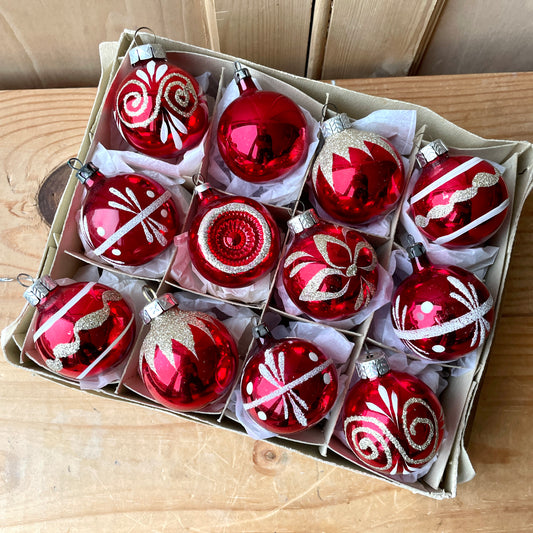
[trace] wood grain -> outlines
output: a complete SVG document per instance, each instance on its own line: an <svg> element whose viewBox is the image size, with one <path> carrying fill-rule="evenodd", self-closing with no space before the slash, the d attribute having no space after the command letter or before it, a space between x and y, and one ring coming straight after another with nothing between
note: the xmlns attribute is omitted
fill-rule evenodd
<svg viewBox="0 0 533 533"><path fill-rule="evenodd" d="M445 5L418 69L415 73L419 75L527 71L533 69L533 22L533 3L519 0L508 0L504 2L496 0L446 0Z"/></svg>
<svg viewBox="0 0 533 533"><path fill-rule="evenodd" d="M397 76L406 75L419 52L420 45L425 42L426 28L433 28L433 17L439 14L441 3L437 0L403 0L399 2L392 0L384 0L377 2L370 0L360 0L356 2L348 0L334 0L328 30L321 77L325 78L336 77L340 78Z"/></svg>
<svg viewBox="0 0 533 533"><path fill-rule="evenodd" d="M213 49L218 49L218 39L215 19L214 0L181 0L177 2L170 0L147 1L143 0L103 0L89 3L83 0L71 0L67 3L61 0L13 2L9 0L0 0L0 42L5 59L0 68L0 89L24 88L96 86L100 75L100 65L97 52L100 41L117 41L124 28L135 29L142 26L148 26L158 35Z"/></svg>
<svg viewBox="0 0 533 533"><path fill-rule="evenodd" d="M256 0L252 2L244 2L240 0L215 0L216 7L220 50L236 57L245 58L264 65L300 75L305 75L310 24L313 2L309 0L289 0L274 3L267 0Z"/></svg>
<svg viewBox="0 0 533 533"><path fill-rule="evenodd" d="M504 300L503 309L473 427L469 453L478 475L472 481L459 487L457 499L438 502L313 460L276 446L131 405L64 388L0 362L0 523L6 532L183 531L209 532L388 531L529 531L533 522L530 443L533 438L531 390L533 379L533 306L528 302L533 280L532 255L533 201L529 199L521 221ZM44 176L77 152L95 93L94 88L0 92L0 251L2 274L35 273L48 229L36 210L35 195ZM533 141L533 72L522 75L466 76L337 81L341 85L428 105L469 129L486 137L521 138ZM21 288L15 284L0 284L2 307L0 329L13 320L22 306Z"/></svg>

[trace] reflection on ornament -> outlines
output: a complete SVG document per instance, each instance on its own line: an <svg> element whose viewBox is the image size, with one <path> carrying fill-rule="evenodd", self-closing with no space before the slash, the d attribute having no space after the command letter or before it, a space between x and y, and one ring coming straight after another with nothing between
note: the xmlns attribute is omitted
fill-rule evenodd
<svg viewBox="0 0 533 533"><path fill-rule="evenodd" d="M180 156L200 143L208 127L208 109L205 97L193 76L174 65L166 61L166 54L160 45L142 45L131 50L130 57L133 69L118 86L114 99L114 114L115 122L121 134L128 143L141 152L154 157L165 158L172 158ZM139 55L139 49L145 53Z"/></svg>
<svg viewBox="0 0 533 533"><path fill-rule="evenodd" d="M296 338L274 339L267 331L267 337L261 341L266 344L257 348L246 364L241 381L241 392L245 411L262 427L277 434L288 434L304 430L318 423L332 407L336 399L338 384L337 372L331 359L327 358L316 346L305 340Z"/></svg>
<svg viewBox="0 0 533 533"><path fill-rule="evenodd" d="M416 225L428 240L442 246L453 247L477 246L491 237L501 226L506 216L509 204L508 191L500 172L489 163L478 157L462 156L450 156L447 148L439 139L421 149L417 155L417 159L422 170L413 190L410 200L411 214Z"/></svg>
<svg viewBox="0 0 533 533"><path fill-rule="evenodd" d="M293 230L298 227L300 217L310 218L310 223L301 229L296 229L296 235L288 250L283 265L283 283L288 295L296 306L313 318L329 320L347 318L354 315L367 306L376 292L378 279L377 256L370 244L355 230L319 221L314 211L310 210L289 221L289 227Z"/></svg>
<svg viewBox="0 0 533 533"><path fill-rule="evenodd" d="M430 388L417 378L406 373L391 371L382 352L376 352L367 355L365 360L355 365L361 378L351 389L345 400L343 419L343 428L348 444L359 460L371 470L392 475L414 473L432 461L440 448L444 431L443 410L437 398Z"/></svg>
<svg viewBox="0 0 533 533"><path fill-rule="evenodd" d="M314 163L311 176L311 184L314 196L326 213L337 220L351 224L359 224L368 222L391 211L401 197L404 185L403 164L400 157L392 145L384 138L376 134L353 128L346 114L340 114L324 122L321 127L325 141Z"/></svg>

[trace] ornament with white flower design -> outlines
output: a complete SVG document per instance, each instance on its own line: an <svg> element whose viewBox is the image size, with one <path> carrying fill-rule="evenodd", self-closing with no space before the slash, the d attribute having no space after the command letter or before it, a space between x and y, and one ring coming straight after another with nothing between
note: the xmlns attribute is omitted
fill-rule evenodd
<svg viewBox="0 0 533 533"><path fill-rule="evenodd" d="M114 99L114 118L120 133L129 144L139 151L150 156L160 158L176 158L200 143L208 127L208 108L206 100L197 82L192 75L167 61L167 56L162 46L155 44L144 44L133 48L129 53L132 70L116 89Z"/></svg>
<svg viewBox="0 0 533 533"><path fill-rule="evenodd" d="M203 312L182 310L177 307L177 300L172 294L167 293L149 303L142 311L141 315L145 324L150 324L150 328L144 339L140 350L139 373L151 396L162 405L178 411L198 411L224 397L231 387L236 377L238 362L238 353L235 341L224 325L211 315Z"/></svg>
<svg viewBox="0 0 533 533"><path fill-rule="evenodd" d="M407 248L414 272L398 286L392 300L391 314L395 334L414 354L425 360L444 362L456 360L483 345L494 322L493 299L487 287L475 275L459 267L436 265L431 264L421 243L417 243Z"/></svg>
<svg viewBox="0 0 533 533"><path fill-rule="evenodd" d="M376 293L379 274L376 252L360 233L352 229L319 220L314 210L310 209L288 221L288 227L292 234L292 241L288 248L283 261L282 281L288 295L296 306L311 317L320 320L338 320L351 317L366 307Z"/></svg>
<svg viewBox="0 0 533 533"><path fill-rule="evenodd" d="M244 410L262 427L276 434L290 434L305 430L315 425L324 418L333 406L337 397L338 387L338 375L332 360L325 356L321 350L312 343L304 339L294 338L275 339L263 324L255 330L260 332L261 345L257 347L247 362L241 380L241 392Z"/></svg>
<svg viewBox="0 0 533 533"><path fill-rule="evenodd" d="M138 266L148 262L160 254L170 246L179 229L179 216L170 192L155 181L139 174L121 174L111 177L104 176L91 162L76 169L76 176L87 189L87 193L82 203L79 224L80 237L92 254L114 265ZM69 164L73 169L76 162L82 164L78 159L70 159Z"/></svg>
<svg viewBox="0 0 533 533"><path fill-rule="evenodd" d="M345 401L342 421L344 434L348 444L359 460L370 469L384 474L397 475L416 473L430 464L437 454L443 438L444 428L444 414L439 401L431 389L420 380L409 374L390 370L384 352L373 352L355 366L361 379L350 389Z"/></svg>

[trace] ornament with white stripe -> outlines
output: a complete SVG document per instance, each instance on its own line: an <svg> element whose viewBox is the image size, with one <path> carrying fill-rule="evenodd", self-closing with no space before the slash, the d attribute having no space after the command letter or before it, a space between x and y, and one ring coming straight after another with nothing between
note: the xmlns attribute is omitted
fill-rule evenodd
<svg viewBox="0 0 533 533"><path fill-rule="evenodd" d="M72 379L92 378L111 369L124 360L135 336L135 324L132 310L122 296L116 290L99 283L75 282L59 286L49 275L35 280L23 295L29 303L36 307L35 330L33 337L35 347L49 370Z"/></svg>
<svg viewBox="0 0 533 533"><path fill-rule="evenodd" d="M104 176L91 162L76 169L79 181L87 188L87 193L82 203L79 226L80 238L95 255L111 264L134 266L145 264L166 250L171 244L180 227L179 215L170 192L155 181L139 174L121 174L111 177ZM79 160L72 160L68 162L73 166L73 161Z"/></svg>
<svg viewBox="0 0 533 533"><path fill-rule="evenodd" d="M411 352L423 359L434 361L454 361L482 346L494 322L493 299L487 287L474 274L455 266L431 265L422 243L417 243L407 248L414 272L398 286L392 299L391 315L395 333Z"/></svg>
<svg viewBox="0 0 533 533"><path fill-rule="evenodd" d="M208 127L208 108L206 100L197 82L191 74L167 61L167 56L162 46L155 43L133 47L129 54L132 70L120 83L114 92L114 106L113 113L117 127L124 139L138 151L157 158L174 158L180 156L200 143Z"/></svg>
<svg viewBox="0 0 533 533"><path fill-rule="evenodd" d="M200 410L222 398L229 390L236 377L238 362L238 353L235 341L223 323L208 313L183 310L177 306L177 299L169 292L152 301L143 308L141 316L145 324L149 324L149 329L140 348L139 373L149 393L155 401L174 410L186 412Z"/></svg>
<svg viewBox="0 0 533 533"><path fill-rule="evenodd" d="M275 339L264 325L259 325L254 333L262 342L255 350L245 366L241 382L241 394L245 411L262 427L276 434L290 434L310 428L324 418L335 403L338 389L338 376L333 362L317 347L307 340L296 338Z"/></svg>
<svg viewBox="0 0 533 533"><path fill-rule="evenodd" d="M411 214L417 227L431 242L448 247L469 247L481 244L495 234L504 222L509 205L509 199L506 185L499 171L488 162L477 157L465 156L450 156L447 148L441 140L436 140L421 149L417 155L417 160L422 170L410 198Z"/></svg>
<svg viewBox="0 0 533 533"><path fill-rule="evenodd" d="M384 352L374 352L366 355L364 360L355 364L361 379L352 387L345 400L343 418L343 429L347 442L359 461L372 470L385 474L396 475L415 473L430 463L436 456L441 445L444 431L444 417L442 407L432 390L419 379L409 374L390 370Z"/></svg>

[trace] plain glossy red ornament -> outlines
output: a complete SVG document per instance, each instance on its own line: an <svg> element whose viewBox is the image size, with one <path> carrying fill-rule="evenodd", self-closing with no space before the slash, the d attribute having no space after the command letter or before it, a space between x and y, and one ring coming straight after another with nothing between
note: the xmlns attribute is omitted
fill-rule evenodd
<svg viewBox="0 0 533 533"><path fill-rule="evenodd" d="M299 338L286 338L278 341L268 334L262 345L256 350L246 364L241 381L241 394L245 411L262 427L276 434L290 434L310 428L324 418L333 406L337 397L338 385L338 375L332 360L328 358L312 343Z"/></svg>
<svg viewBox="0 0 533 533"><path fill-rule="evenodd" d="M77 171L77 176L87 189L87 194L82 203L79 228L82 241L90 248L95 255L114 265L138 266L149 262L168 248L179 229L179 216L170 192L156 182L139 174L122 174L112 177L106 177L90 162Z"/></svg>
<svg viewBox="0 0 533 533"><path fill-rule="evenodd" d="M483 243L498 231L505 219L509 205L508 190L499 171L488 162L477 157L465 156L450 156L446 147L441 140L436 140L424 147L417 155L417 159L422 169L421 174L415 185L410 201L411 207L411 214L418 228L431 242L448 247L472 247Z"/></svg>
<svg viewBox="0 0 533 533"><path fill-rule="evenodd" d="M404 172L402 160L394 147L384 138L376 134L353 128L347 115L342 113L324 122L321 127L325 141L313 165L311 185L314 196L322 208L334 219L350 224L361 224L387 214L396 206L402 194L404 186Z"/></svg>
<svg viewBox="0 0 533 533"><path fill-rule="evenodd" d="M235 63L235 78L240 94L224 111L219 122L217 132L217 141L220 154L225 163L234 174L246 181L256 183L267 182L284 176L296 166L307 152L308 144L306 132L306 120L301 110L291 99L277 92L259 90L254 83L248 70Z"/></svg>
<svg viewBox="0 0 533 533"><path fill-rule="evenodd" d="M361 379L352 387L345 400L343 420L344 432L349 445L359 460L372 470L389 475L415 473L422 468L436 456L442 441L444 430L444 415L439 401L430 388L417 378L406 373L390 371L384 355L372 354L366 362L358 363L358 369Z"/></svg>
<svg viewBox="0 0 533 533"><path fill-rule="evenodd" d="M76 282L60 286L48 276L44 276L35 282L23 295L36 309L37 317L35 323L34 344L48 369L56 373L78 380L94 377L112 368L123 360L126 356L135 336L135 324L132 311L121 295L117 291L99 283Z"/></svg>
<svg viewBox="0 0 533 533"><path fill-rule="evenodd" d="M288 224L294 236L283 261L282 281L289 297L298 308L313 318L323 320L336 320L351 317L366 307L376 292L379 274L377 256L371 245L355 230L319 220L312 209L290 220Z"/></svg>
<svg viewBox="0 0 533 533"><path fill-rule="evenodd" d="M137 150L152 157L163 158L176 158L200 143L208 127L208 106L204 95L194 77L182 69L168 62L163 48L156 44L147 44L133 48L130 53L130 59L133 69L125 78L117 89L114 98L114 118L120 132L126 141Z"/></svg>
<svg viewBox="0 0 533 533"><path fill-rule="evenodd" d="M269 211L257 201L242 196L231 196L215 192L208 185L204 184L197 187L199 202L197 210L188 233L188 247L192 263L205 278L212 282L225 287L244 287L258 280L270 272L279 261L280 242L279 230Z"/></svg>
<svg viewBox="0 0 533 533"><path fill-rule="evenodd" d="M140 352L140 375L149 392L156 401L164 406L180 411L192 411L199 410L220 399L228 392L235 379L238 365L238 354L235 341L222 323L210 315L202 312L180 310L176 305L176 301L171 294L166 294L144 307L142 314L145 323L150 323L150 329L143 342Z"/></svg>
<svg viewBox="0 0 533 533"><path fill-rule="evenodd" d="M407 248L414 272L399 285L392 299L391 314L395 333L410 350L423 359L434 361L451 361L456 360L482 345L491 329L494 320L493 299L488 289L476 276L464 269L454 266L431 265L421 242Z"/></svg>

